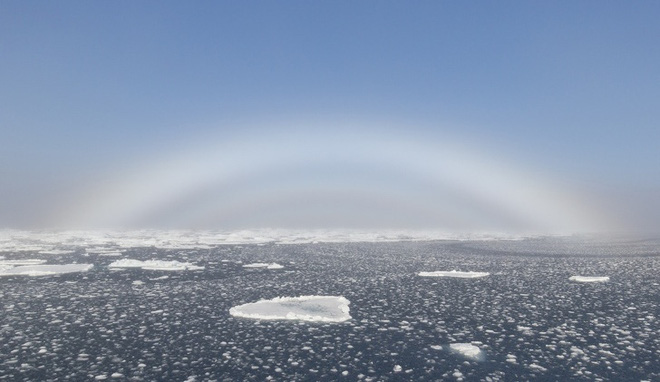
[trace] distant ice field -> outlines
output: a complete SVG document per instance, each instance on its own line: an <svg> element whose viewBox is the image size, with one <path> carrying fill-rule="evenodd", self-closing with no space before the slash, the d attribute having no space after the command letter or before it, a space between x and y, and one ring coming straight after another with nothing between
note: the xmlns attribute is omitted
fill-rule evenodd
<svg viewBox="0 0 660 382"><path fill-rule="evenodd" d="M391 381L460 380L608 380L625 381L660 380L660 240L606 242L572 237L461 240L353 242L301 242L265 241L218 244L196 237L152 240L142 233L121 238L84 234L61 242L23 233L13 238L5 236L0 253L0 272L11 271L21 267L57 267L93 265L83 271L38 276L10 275L0 278L0 379L15 381L56 380L160 380L230 381L242 380L331 381L340 380ZM489 273L477 278L445 277L452 271ZM441 277L419 277L421 272L441 272ZM232 316L231 309L237 309L254 317ZM338 318L334 320L303 320L306 316ZM274 312L290 318L263 317ZM345 298L349 310L341 310ZM609 279L598 283L593 277Z"/></svg>

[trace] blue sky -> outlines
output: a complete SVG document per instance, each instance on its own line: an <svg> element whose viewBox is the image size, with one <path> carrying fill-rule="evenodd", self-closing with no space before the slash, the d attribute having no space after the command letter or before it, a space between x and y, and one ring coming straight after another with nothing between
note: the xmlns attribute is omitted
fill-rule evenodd
<svg viewBox="0 0 660 382"><path fill-rule="evenodd" d="M34 200L53 202L48 193L69 193L68 185L113 170L156 153L177 150L182 142L210 135L218 137L234 135L240 124L256 120L267 129L268 120L312 118L319 120L395 120L407 134L451 134L479 142L568 183L589 189L605 189L622 200L636 198L657 207L660 187L660 106L660 22L660 3L652 1L618 2L584 1L527 2L371 1L284 2L262 1L237 2L129 1L99 2L80 1L3 1L0 5L0 165L1 179L0 225L12 226Z"/></svg>

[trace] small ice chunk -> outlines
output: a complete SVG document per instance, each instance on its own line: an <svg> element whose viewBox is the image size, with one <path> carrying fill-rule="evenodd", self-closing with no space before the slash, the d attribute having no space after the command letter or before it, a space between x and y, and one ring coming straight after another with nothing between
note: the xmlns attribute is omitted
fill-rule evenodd
<svg viewBox="0 0 660 382"><path fill-rule="evenodd" d="M285 267L277 263L252 263L250 264L243 265L244 268L257 268L276 269L281 269Z"/></svg>
<svg viewBox="0 0 660 382"><path fill-rule="evenodd" d="M579 282L589 283L592 282L606 282L610 280L609 276L571 276L568 280Z"/></svg>
<svg viewBox="0 0 660 382"><path fill-rule="evenodd" d="M479 278L484 277L489 275L491 273L485 272L478 272L470 271L464 272L454 270L450 271L445 271L423 272L419 272L418 276L427 277L443 277L464 278Z"/></svg>
<svg viewBox="0 0 660 382"><path fill-rule="evenodd" d="M482 361L485 357L484 352L478 347L469 343L454 343L449 345L449 349L453 352L458 354L466 358L477 361Z"/></svg>
<svg viewBox="0 0 660 382"><path fill-rule="evenodd" d="M149 260L143 261L132 259L122 259L113 262L107 267L112 268L141 268L147 270L162 270L169 271L192 270L204 269L204 266L197 266L191 263L175 261L155 260Z"/></svg>
<svg viewBox="0 0 660 382"><path fill-rule="evenodd" d="M544 367L534 363L533 363L528 366L528 367L533 370L537 370L541 372L546 372L547 370L548 369Z"/></svg>
<svg viewBox="0 0 660 382"><path fill-rule="evenodd" d="M17 275L34 276L44 276L80 272L89 271L93 266L93 264L65 264L61 265L38 265L20 266L9 268L0 268L0 276L13 276Z"/></svg>
<svg viewBox="0 0 660 382"><path fill-rule="evenodd" d="M245 318L275 320L295 320L329 322L341 322L351 319L349 312L349 300L342 296L313 296L287 297L279 297L269 300L261 300L254 303L249 303L233 307L228 311L232 316Z"/></svg>
<svg viewBox="0 0 660 382"><path fill-rule="evenodd" d="M430 347L435 350L441 350L444 348L440 345L431 345Z"/></svg>
<svg viewBox="0 0 660 382"><path fill-rule="evenodd" d="M397 373L401 372L402 371L402 367L399 365L395 365L393 369L394 372Z"/></svg>

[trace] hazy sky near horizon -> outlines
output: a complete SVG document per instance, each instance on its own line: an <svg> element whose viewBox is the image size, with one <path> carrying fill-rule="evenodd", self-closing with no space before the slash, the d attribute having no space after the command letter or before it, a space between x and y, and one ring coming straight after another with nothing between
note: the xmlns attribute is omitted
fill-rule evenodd
<svg viewBox="0 0 660 382"><path fill-rule="evenodd" d="M139 185L144 176L135 171L131 186L117 184L123 169L147 168L167 157L181 158L203 142L208 153L226 149L228 142L248 142L247 136L272 134L274 144L285 144L296 132L278 130L284 125L329 136L338 123L360 130L359 121L369 126L369 135L385 120L389 135L418 142L407 148L474 143L465 156L476 162L514 163L516 176L497 180L500 193L519 188L526 173L542 174L551 184L622 211L640 211L639 219L660 225L660 48L660 3L653 1L615 2L580 1L527 2L373 1L245 1L138 1L89 2L3 1L0 5L0 227L35 227L52 224L50 207L57 203L75 210L78 190L117 189L114 200L93 197L85 203L110 205L114 210L129 209L175 183L172 173ZM297 152L293 159L276 150L249 166L239 154L211 159L238 168L237 173L262 178L266 162L281 163L297 170L282 171L288 186L243 179L229 185L221 182L222 166L201 168L208 155L189 165L199 177L182 180L199 184L161 197L151 208L185 209L202 193L206 204L192 206L198 210L212 204L219 215L237 206L265 203L264 194L232 204L230 190L273 189L290 196L299 191L290 185L304 182L314 170L330 171L326 162L302 170L291 163L304 163L312 150ZM427 168L423 181L413 178L414 192L399 189L379 199L380 213L387 203L419 197L419 204L430 205L435 194L427 191L428 172L439 171L432 187L446 191L445 182L455 187L446 196L452 205L475 205L469 200L453 203L464 187L488 187L485 183L448 174L452 171ZM317 206L329 201L352 211L349 183L363 178L359 171L388 172L384 142L356 172L352 157L341 158L344 164L330 163L335 181L325 189L340 189L328 199L309 202ZM470 188L485 209L510 205L508 212L541 202L541 197L518 195L520 206L509 196L490 197ZM278 219L271 207L269 218L248 219L240 224L323 224L323 220ZM398 180L379 175L360 186L362 198L372 190L390 190ZM478 178L490 169L465 164L467 177ZM428 157L420 156L398 172L408 174ZM497 220L498 213L474 212L480 222ZM305 185L307 194L317 192L322 184ZM228 205L219 206L212 195L222 195ZM414 222L414 218L401 213L401 222ZM66 211L56 212L61 222L68 219ZM141 198L122 197L133 189ZM342 224L341 216L334 216L329 224ZM325 148L323 139L308 144ZM556 203L570 209L561 196Z"/></svg>

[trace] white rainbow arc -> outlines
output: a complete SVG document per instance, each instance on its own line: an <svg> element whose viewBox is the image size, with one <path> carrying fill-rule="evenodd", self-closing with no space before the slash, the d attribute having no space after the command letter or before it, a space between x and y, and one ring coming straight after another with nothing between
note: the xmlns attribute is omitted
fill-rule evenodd
<svg viewBox="0 0 660 382"><path fill-rule="evenodd" d="M229 140L205 140L177 153L151 159L104 183L102 187L90 188L61 219L78 227L101 227L165 225L177 228L244 228L248 226L283 228L308 226L338 228L357 226L364 228L402 228L406 226L463 230L522 230L548 232L584 232L598 229L600 217L576 195L567 192L552 182L488 156L468 150L454 142L433 142L408 134L362 129L356 132L345 129L324 128L309 130L282 129Z"/></svg>

